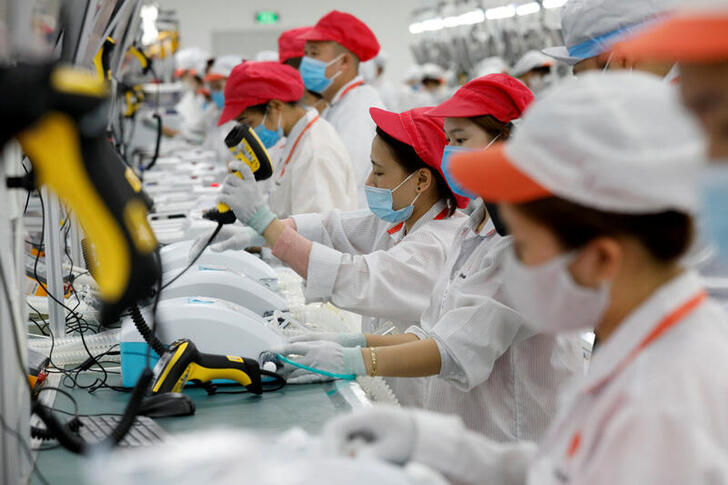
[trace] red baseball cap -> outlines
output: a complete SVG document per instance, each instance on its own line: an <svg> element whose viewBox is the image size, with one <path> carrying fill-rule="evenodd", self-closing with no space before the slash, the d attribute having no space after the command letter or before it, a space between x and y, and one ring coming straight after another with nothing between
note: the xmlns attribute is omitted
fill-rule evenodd
<svg viewBox="0 0 728 485"><path fill-rule="evenodd" d="M351 14L333 10L322 17L312 29L299 38L305 41L334 41L351 51L363 62L367 61L375 57L380 50L380 46L374 34L367 25Z"/></svg>
<svg viewBox="0 0 728 485"><path fill-rule="evenodd" d="M274 99L286 102L298 101L304 94L304 86L301 76L297 70L287 65L272 61L266 62L247 61L240 64L233 69L227 81L225 88L225 105L218 122L218 126L236 118L246 108L264 103Z"/></svg>
<svg viewBox="0 0 728 485"><path fill-rule="evenodd" d="M533 101L534 97L532 93L523 83L509 75L498 73L480 77L470 81L464 85L449 99L427 112L428 116L445 117L470 117L490 115L503 123L507 123L522 116L523 111Z"/></svg>
<svg viewBox="0 0 728 485"><path fill-rule="evenodd" d="M372 107L369 111L371 116L377 127L397 140L412 147L420 158L430 167L436 169L445 180L441 167L443 153L447 142L444 132L442 119L426 115L430 107L417 108L399 113L392 112ZM453 193L460 209L466 207L469 199Z"/></svg>
<svg viewBox="0 0 728 485"><path fill-rule="evenodd" d="M293 58L304 57L304 52L305 40L300 37L313 29L312 25L306 27L294 28L283 32L278 39L278 46L279 60L282 64L289 59Z"/></svg>
<svg viewBox="0 0 728 485"><path fill-rule="evenodd" d="M637 60L646 59L661 61L669 61L702 63L719 62L728 59L728 9L725 8L713 11L709 10L702 11L696 8L695 10L685 10L655 23L637 35L616 44L613 49L615 55Z"/></svg>

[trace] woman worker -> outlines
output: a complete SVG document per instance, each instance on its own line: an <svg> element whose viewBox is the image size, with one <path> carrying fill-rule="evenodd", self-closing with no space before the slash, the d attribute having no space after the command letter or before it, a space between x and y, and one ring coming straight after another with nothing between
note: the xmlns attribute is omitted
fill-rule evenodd
<svg viewBox="0 0 728 485"><path fill-rule="evenodd" d="M314 110L307 110L300 102L304 92L303 82L298 71L291 67L277 62L245 62L235 67L226 83L224 108L218 122L220 126L234 119L251 125L267 149L273 148L284 136L288 139L277 160L272 160L275 168L268 205L276 216L283 218L302 213L322 212L334 209L352 210L357 207L355 176L346 148L333 127Z"/></svg>
<svg viewBox="0 0 728 485"><path fill-rule="evenodd" d="M594 327L599 340L587 376L573 383L561 397L557 416L538 444L532 443L501 444L465 430L459 419L448 415L381 408L338 419L329 425L326 443L336 451L350 453L357 443L372 454L395 462L424 462L460 482L506 484L584 483L593 484L674 483L721 483L728 477L728 415L725 411L725 397L728 393L728 317L706 294L698 274L680 264L692 240L697 202L695 187L705 150L697 128L681 108L672 89L651 75L636 73L584 74L532 106L515 136L503 147L454 158L452 171L465 187L498 204L514 241L505 261L505 293L536 331L555 334Z"/></svg>
<svg viewBox="0 0 728 485"><path fill-rule="evenodd" d="M391 336L365 335L366 347L360 351L367 375L406 377L430 376L422 386L422 408L456 414L464 421L467 427L498 441L534 440L540 437L554 415L559 387L567 380L584 369L578 335L558 336L538 334L529 328L523 316L511 308L503 293L503 259L512 246L511 238L502 236L481 202L469 219L462 224L448 253L448 258L431 295L429 305L418 324L407 329L404 335ZM534 96L521 82L505 74L493 74L470 81L457 91L452 98L427 113L444 118L444 127L450 145L445 149L445 176L455 183L447 168L453 150L483 151L496 140L506 140L510 134L513 120L519 118ZM336 342L357 342L354 335L313 334L297 340L327 338L333 342L294 343L278 351L299 355L295 360L315 368L333 369L332 362L316 361L317 349L340 345Z"/></svg>
<svg viewBox="0 0 728 485"><path fill-rule="evenodd" d="M219 200L232 208L239 220L263 236L275 255L307 280L304 291L307 300L329 300L340 308L364 315L362 326L365 332L376 333L393 325L399 334L417 321L428 305L429 296L446 260L447 251L464 217L455 210L467 204L467 199L453 194L439 169L446 142L441 121L425 115L426 107L397 114L373 107L370 111L377 128L371 151L372 170L368 178L366 188L369 209L349 212L333 211L322 214L297 215L284 222L275 218L265 202L247 166L235 165L245 177L227 176ZM244 228L234 228L238 233L226 232L221 239L225 249L235 248L243 250L252 244ZM364 343L361 333L351 347L334 349L336 360L363 364L360 350L352 347ZM393 387L401 402L416 403L419 383L407 380ZM305 382L316 376L302 372L289 375L289 382ZM205 242L209 236L198 240Z"/></svg>

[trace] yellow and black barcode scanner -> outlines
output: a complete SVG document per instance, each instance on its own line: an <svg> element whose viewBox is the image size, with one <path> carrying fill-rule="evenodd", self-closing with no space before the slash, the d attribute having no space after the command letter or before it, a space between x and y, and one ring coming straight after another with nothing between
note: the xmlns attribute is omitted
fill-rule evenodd
<svg viewBox="0 0 728 485"><path fill-rule="evenodd" d="M246 358L238 356L205 354L198 351L195 345L188 339L179 339L171 344L155 366L152 393L180 392L188 381L193 381L201 383L209 383L214 380L228 380L237 382L253 394L262 394L264 390L261 375L270 376L280 384L285 384L284 379L277 374L260 369L258 362L254 359ZM278 385L275 389L280 389L283 385Z"/></svg>
<svg viewBox="0 0 728 485"><path fill-rule="evenodd" d="M245 123L238 123L228 134L225 139L225 143L235 159L248 165L253 173L256 181L265 180L273 175L273 166L269 155L264 145L251 127ZM219 203L216 209L205 212L202 216L222 224L229 224L235 222L236 218L234 214L226 204ZM243 177L239 172L235 172L236 176Z"/></svg>
<svg viewBox="0 0 728 485"><path fill-rule="evenodd" d="M98 262L94 277L99 285L103 304L100 317L101 323L110 323L117 320L121 311L148 294L161 276L156 252L158 243L147 220L147 204L134 174L127 171L106 135L106 124L108 117L107 83L87 71L50 64L0 67L0 88L4 94L0 102L5 121L0 128L0 147L9 138L16 136L32 165L37 185L46 185L74 212L94 248ZM32 99L28 99L27 92L34 92Z"/></svg>

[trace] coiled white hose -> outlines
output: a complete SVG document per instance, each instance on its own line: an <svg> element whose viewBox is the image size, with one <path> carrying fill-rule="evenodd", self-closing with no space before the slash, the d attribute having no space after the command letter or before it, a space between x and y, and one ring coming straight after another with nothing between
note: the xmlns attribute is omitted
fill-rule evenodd
<svg viewBox="0 0 728 485"><path fill-rule="evenodd" d="M56 366L79 364L85 361L90 357L89 353L95 356L102 354L108 351L113 347L118 345L120 341L120 329L112 329L96 334L86 336L84 334L83 341L81 336L57 338L53 341L49 338L45 337L41 338L30 338L28 341L29 348L44 355L49 355L53 345L53 354L50 356ZM105 356L103 359L117 361L119 356Z"/></svg>

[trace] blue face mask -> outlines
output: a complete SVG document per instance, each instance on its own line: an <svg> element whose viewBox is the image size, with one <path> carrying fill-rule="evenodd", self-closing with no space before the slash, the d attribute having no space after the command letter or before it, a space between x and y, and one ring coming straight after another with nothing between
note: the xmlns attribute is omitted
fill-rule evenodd
<svg viewBox="0 0 728 485"><path fill-rule="evenodd" d="M472 199L478 198L478 196L467 191L460 185L452 174L450 165L452 156L457 154L475 152L480 150L469 148L447 145L444 150L441 165L441 169L450 188L455 194ZM483 150L486 150L501 136L499 135L492 140L490 142Z"/></svg>
<svg viewBox="0 0 728 485"><path fill-rule="evenodd" d="M728 206L728 160L717 163L714 163L703 171L700 182L700 198L701 204L700 217L702 229L705 233L707 242L711 242L717 249L719 256L724 262L728 262L728 214L725 210Z"/></svg>
<svg viewBox="0 0 728 485"><path fill-rule="evenodd" d="M300 74L303 80L306 89L320 94L324 91L329 88L335 78L341 74L340 71L330 78L326 77L325 72L328 66L338 61L342 57L343 53L328 63L305 56L303 58L299 68Z"/></svg>
<svg viewBox="0 0 728 485"><path fill-rule="evenodd" d="M279 117L279 125L277 130L270 130L264 126L267 114L266 114L261 122L258 126L254 128L254 131L266 148L272 148L283 136L283 131Z"/></svg>
<svg viewBox="0 0 728 485"><path fill-rule="evenodd" d="M386 189L373 187L366 185L365 192L369 208L374 215L387 222L394 223L398 223L406 220L412 215L414 208L414 204L419 196L419 192L410 205L398 210L393 210L393 193L412 177L417 172L414 172L405 179L393 189Z"/></svg>
<svg viewBox="0 0 728 485"><path fill-rule="evenodd" d="M210 92L210 96L212 100L220 110L224 108L225 100L224 91L220 90L216 90L218 91L212 91Z"/></svg>

